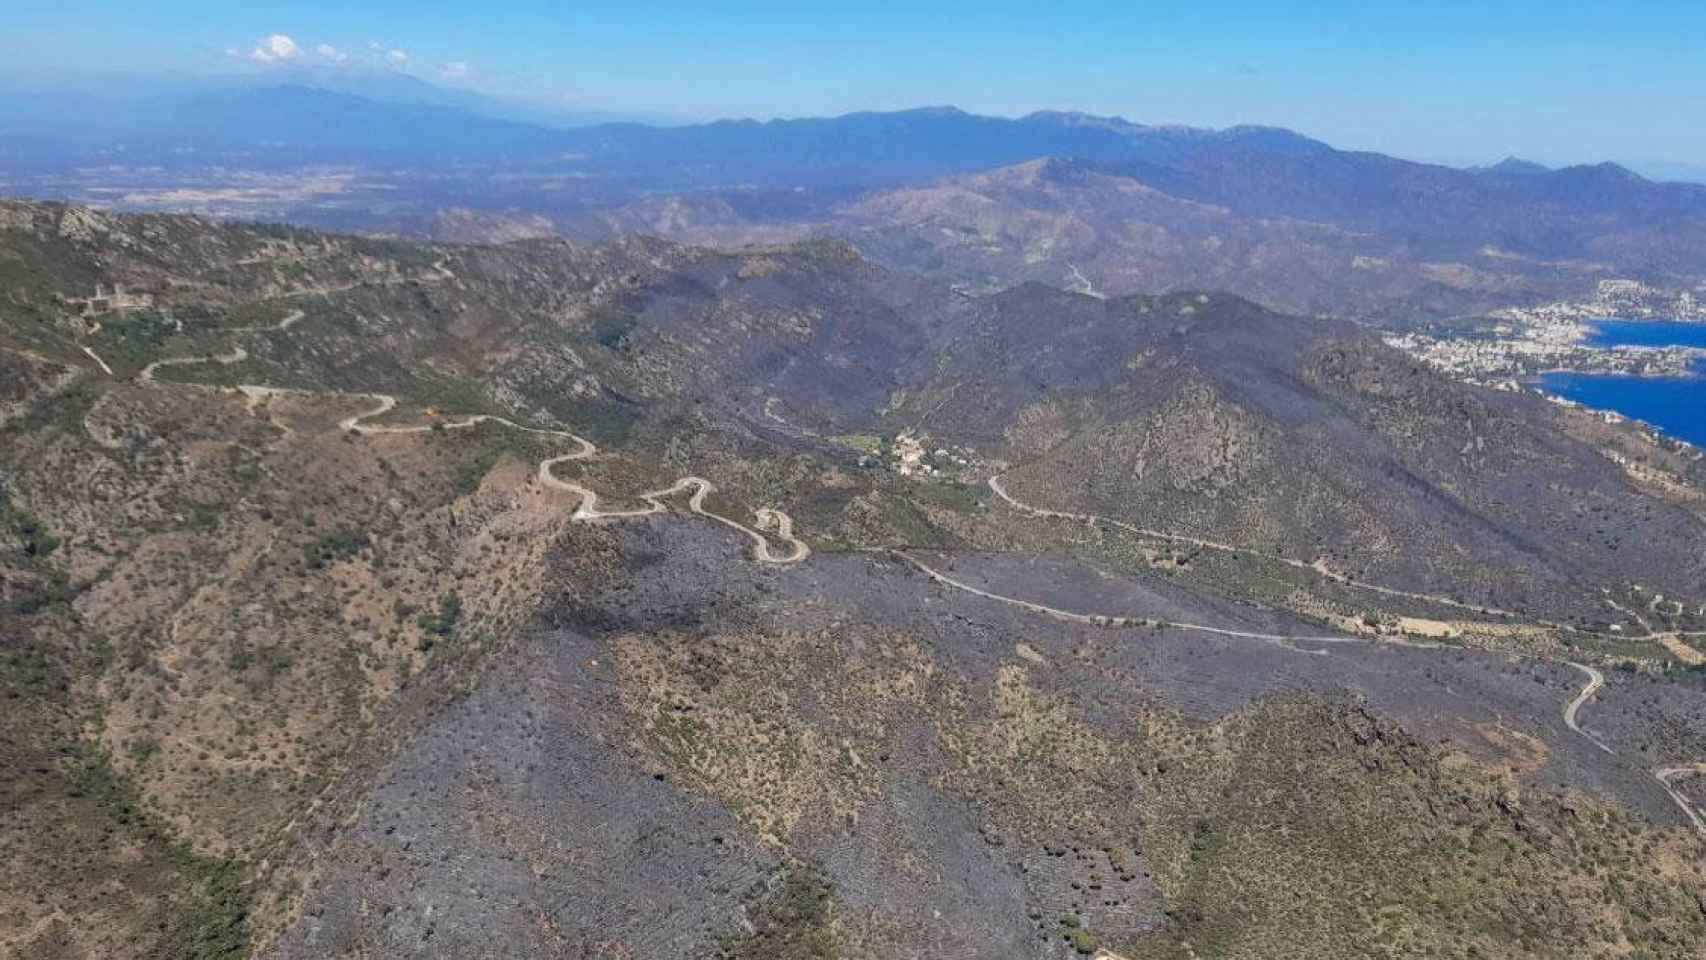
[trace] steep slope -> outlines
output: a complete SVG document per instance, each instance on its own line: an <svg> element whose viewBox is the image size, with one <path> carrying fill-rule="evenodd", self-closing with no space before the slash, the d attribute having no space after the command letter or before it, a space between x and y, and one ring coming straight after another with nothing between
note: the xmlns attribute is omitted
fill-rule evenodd
<svg viewBox="0 0 1706 960"><path fill-rule="evenodd" d="M1361 579L1560 620L1603 615L1600 587L1621 596L1636 584L1692 599L1706 578L1698 550L1703 522L1698 506L1642 490L1615 461L1569 437L1560 415L1534 396L1480 391L1445 379L1339 323L1284 318L1236 298L1195 294L1103 301L1030 285L985 300L919 369L896 422L917 423L929 435L996 449L1015 464L1003 483L1018 500L1059 510L1098 515L1330 568Z"/></svg>
<svg viewBox="0 0 1706 960"><path fill-rule="evenodd" d="M267 863L294 841L290 825L318 804L361 744L382 741L401 702L429 708L457 696L538 608L546 554L568 548L570 567L589 585L608 567L608 539L580 517L595 486L615 512L672 480L661 463L575 446L570 437L460 416L501 409L526 427L553 423L549 409L574 410L576 426L604 439L692 407L689 381L651 370L604 325L612 298L662 273L686 288L735 276L745 261L644 243L589 253L553 243L505 250L439 249L170 218L116 218L49 205L0 206L0 258L5 265L0 563L9 710L0 735L6 770L0 849L8 880L0 894L0 952L76 956L239 956L295 894L271 883ZM764 536L789 539L787 516L753 512L702 482L692 496L654 495ZM776 253L768 268L809 274L817 255ZM769 321L731 307L721 321L727 334ZM719 353L710 365L736 379L748 372ZM632 395L602 385L597 370L608 370Z"/></svg>
<svg viewBox="0 0 1706 960"><path fill-rule="evenodd" d="M1558 721L1580 681L1569 668L1488 655L1341 646L1324 655L1167 628L1122 630L1065 623L930 584L901 564L847 554L759 574L717 562L726 548L706 528L666 523L627 529L614 588L589 596L573 583L476 694L433 718L400 756L379 756L320 817L334 840L307 844L291 865L310 877L299 918L277 939L272 956L563 953L592 956L753 957L1068 957L1107 949L1129 957L1359 957L1377 942L1387 955L1562 957L1645 949L1664 957L1695 958L1703 931L1692 864L1702 841L1678 829L1645 830L1620 805L1553 788L1554 778L1611 794L1667 824L1679 819L1658 787ZM1217 611L1159 576L1132 581L1066 565L1024 585L1074 595L1088 583L1139 593L1222 624L1253 623L1260 613ZM1619 677L1586 716L1596 729L1633 732L1656 720L1628 712L1661 686ZM1677 723L1701 708L1701 691L1664 684L1662 715ZM962 555L960 576L996 571Z"/></svg>
<svg viewBox="0 0 1706 960"><path fill-rule="evenodd" d="M871 265L834 241L722 254L634 238L597 249L548 240L466 248L10 202L0 212L0 685L0 952L67 957L579 956L778 957L1074 956L1105 948L1130 957L1357 955L1374 936L1393 955L1569 956L1634 952L1698 960L1701 835L1691 771L1706 753L1706 691L1675 650L1693 650L1670 578L1696 576L1665 531L1699 481L1656 457L1626 479L1591 451L1630 437L1420 372L1340 323L1281 317L1229 296L1099 300L1035 286L977 299ZM1594 525L1632 524L1612 568L1603 539L1516 533L1577 490L1600 498ZM1321 571L1309 550L1343 511L1388 541L1363 553L1336 547ZM1555 626L1606 585L1626 632ZM999 471L1013 499L1164 529L1134 537L1102 520L1037 514L986 484ZM1187 544L1251 535L1264 555ZM1520 610L1480 609L1481 577ZM1481 620L1446 638L1427 634L1444 619ZM1391 594L1360 590L1347 576L1388 578ZM1463 589L1471 610L1423 593Z"/></svg>

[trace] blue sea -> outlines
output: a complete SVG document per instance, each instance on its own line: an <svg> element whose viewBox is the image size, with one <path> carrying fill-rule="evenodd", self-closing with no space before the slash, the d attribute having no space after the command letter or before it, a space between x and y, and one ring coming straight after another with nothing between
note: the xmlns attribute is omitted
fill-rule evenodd
<svg viewBox="0 0 1706 960"><path fill-rule="evenodd" d="M1597 321L1592 324L1596 331L1585 343L1590 346L1601 347L1625 345L1658 347L1667 346L1690 346L1706 348L1706 323L1684 323L1669 321Z"/></svg>
<svg viewBox="0 0 1706 960"><path fill-rule="evenodd" d="M1568 373L1546 374L1541 383L1547 391L1595 408L1612 410L1646 422L1675 437L1706 448L1706 369L1700 377L1656 378ZM1706 324L1697 323L1608 321L1595 323L1596 333L1586 342L1593 346L1637 345L1644 346L1680 345L1706 347Z"/></svg>

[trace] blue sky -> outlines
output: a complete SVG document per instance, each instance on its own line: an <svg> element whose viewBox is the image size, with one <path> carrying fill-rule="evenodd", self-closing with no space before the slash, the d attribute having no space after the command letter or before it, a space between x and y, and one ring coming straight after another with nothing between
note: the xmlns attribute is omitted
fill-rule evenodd
<svg viewBox="0 0 1706 960"><path fill-rule="evenodd" d="M605 110L661 112L691 117L812 115L948 103L979 112L1013 115L1047 107L1120 115L1142 122L1222 126L1245 121L1285 125L1347 147L1376 149L1418 158L1472 161L1513 153L1553 162L1609 158L1706 163L1706 4L1651 0L1621 3L1323 0L1310 4L1210 2L900 3L593 3L364 0L334 4L165 0L135 4L10 0L0 33L0 60L24 71L49 68L218 73L311 62L401 70L439 82Z"/></svg>

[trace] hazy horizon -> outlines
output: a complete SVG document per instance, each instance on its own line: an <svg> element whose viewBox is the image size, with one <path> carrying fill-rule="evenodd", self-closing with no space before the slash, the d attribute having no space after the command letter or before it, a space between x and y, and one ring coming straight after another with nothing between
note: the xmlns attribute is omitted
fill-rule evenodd
<svg viewBox="0 0 1706 960"><path fill-rule="evenodd" d="M961 9L813 11L809 16L777 3L749 3L711 13L682 4L642 3L564 13L532 1L496 13L468 8L408 9L392 2L318 10L272 5L234 9L197 0L178 0L142 11L28 2L12 13L0 50L13 75L51 85L57 78L100 72L148 76L268 75L295 70L404 75L440 86L565 111L667 121L826 116L948 103L972 113L1007 117L1051 109L1125 118L1137 123L1222 128L1243 123L1286 127L1341 147L1463 165L1517 156L1553 165L1613 160L1638 168L1690 169L1706 158L1705 86L1690 39L1706 26L1706 12L1676 4L1637 19L1600 4L1507 4L1496 12L1457 2L1420 11L1407 5L1330 2L1305 15L1280 14L1253 3L1218 3L1211 9L1164 2L1125 7L1077 1L1039 12L1006 3Z"/></svg>

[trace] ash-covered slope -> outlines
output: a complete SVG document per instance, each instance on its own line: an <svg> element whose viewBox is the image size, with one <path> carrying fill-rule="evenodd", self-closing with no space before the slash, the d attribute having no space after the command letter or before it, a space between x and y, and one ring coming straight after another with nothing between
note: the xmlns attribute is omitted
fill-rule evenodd
<svg viewBox="0 0 1706 960"><path fill-rule="evenodd" d="M1495 392L1451 381L1377 342L1349 324L1280 316L1236 297L1200 294L1098 300L1033 284L983 300L914 372L900 421L915 418L930 435L1001 448L1014 465L1003 482L1022 501L1328 565L1353 576L1488 606L1568 619L1603 616L1602 587L1618 593L1637 583L1687 601L1706 583L1699 504L1642 484L1603 451L1573 437L1569 415L1531 394Z"/></svg>
<svg viewBox="0 0 1706 960"><path fill-rule="evenodd" d="M727 562L728 538L709 528L667 520L623 530L625 565L593 591L567 576L528 634L466 699L413 724L404 749L363 758L285 868L305 880L300 909L266 955L285 959L334 956L893 957L1067 958L1107 949L1125 956L1352 957L1383 930L1409 954L1476 944L1478 954L1551 956L1633 942L1684 959L1704 930L1689 880L1670 882L1698 842L1678 829L1618 837L1632 810L1667 825L1679 819L1656 782L1562 725L1562 709L1584 680L1573 668L1493 654L1353 645L1286 646L1167 628L1120 630L1042 619L1010 605L938 588L893 558L844 553L773 571ZM1287 617L1220 605L1155 575L1132 580L1057 562L1017 582L1067 604L1098 590L1227 627L1286 632L1309 629ZM1619 747L1655 723L1690 725L1701 691L1617 676L1590 717ZM958 575L1016 582L998 559L964 555ZM1603 903L1608 892L1641 903L1639 913Z"/></svg>
<svg viewBox="0 0 1706 960"><path fill-rule="evenodd" d="M1373 929L1400 954L1568 955L1589 948L1685 958L1702 939L1691 772L1706 752L1698 669L1688 668L1685 537L1700 478L1656 450L1621 474L1590 445L1631 453L1634 435L1423 373L1344 325L1284 317L1217 295L1103 301L1033 286L982 299L879 268L826 241L724 253L635 238L597 248L542 240L497 247L433 245L33 204L0 204L0 749L0 953L81 958L278 956L1065 957L1106 948L1131 957L1360 955ZM1155 526L1157 535L1035 513L988 485L995 473L1011 498ZM1545 526L1572 497L1619 540ZM1548 624L1605 598L1627 632ZM1509 594L1517 612L1494 615L1475 603ZM1344 576L1381 577L1390 592L1363 591ZM1324 531L1368 540L1320 548Z"/></svg>

